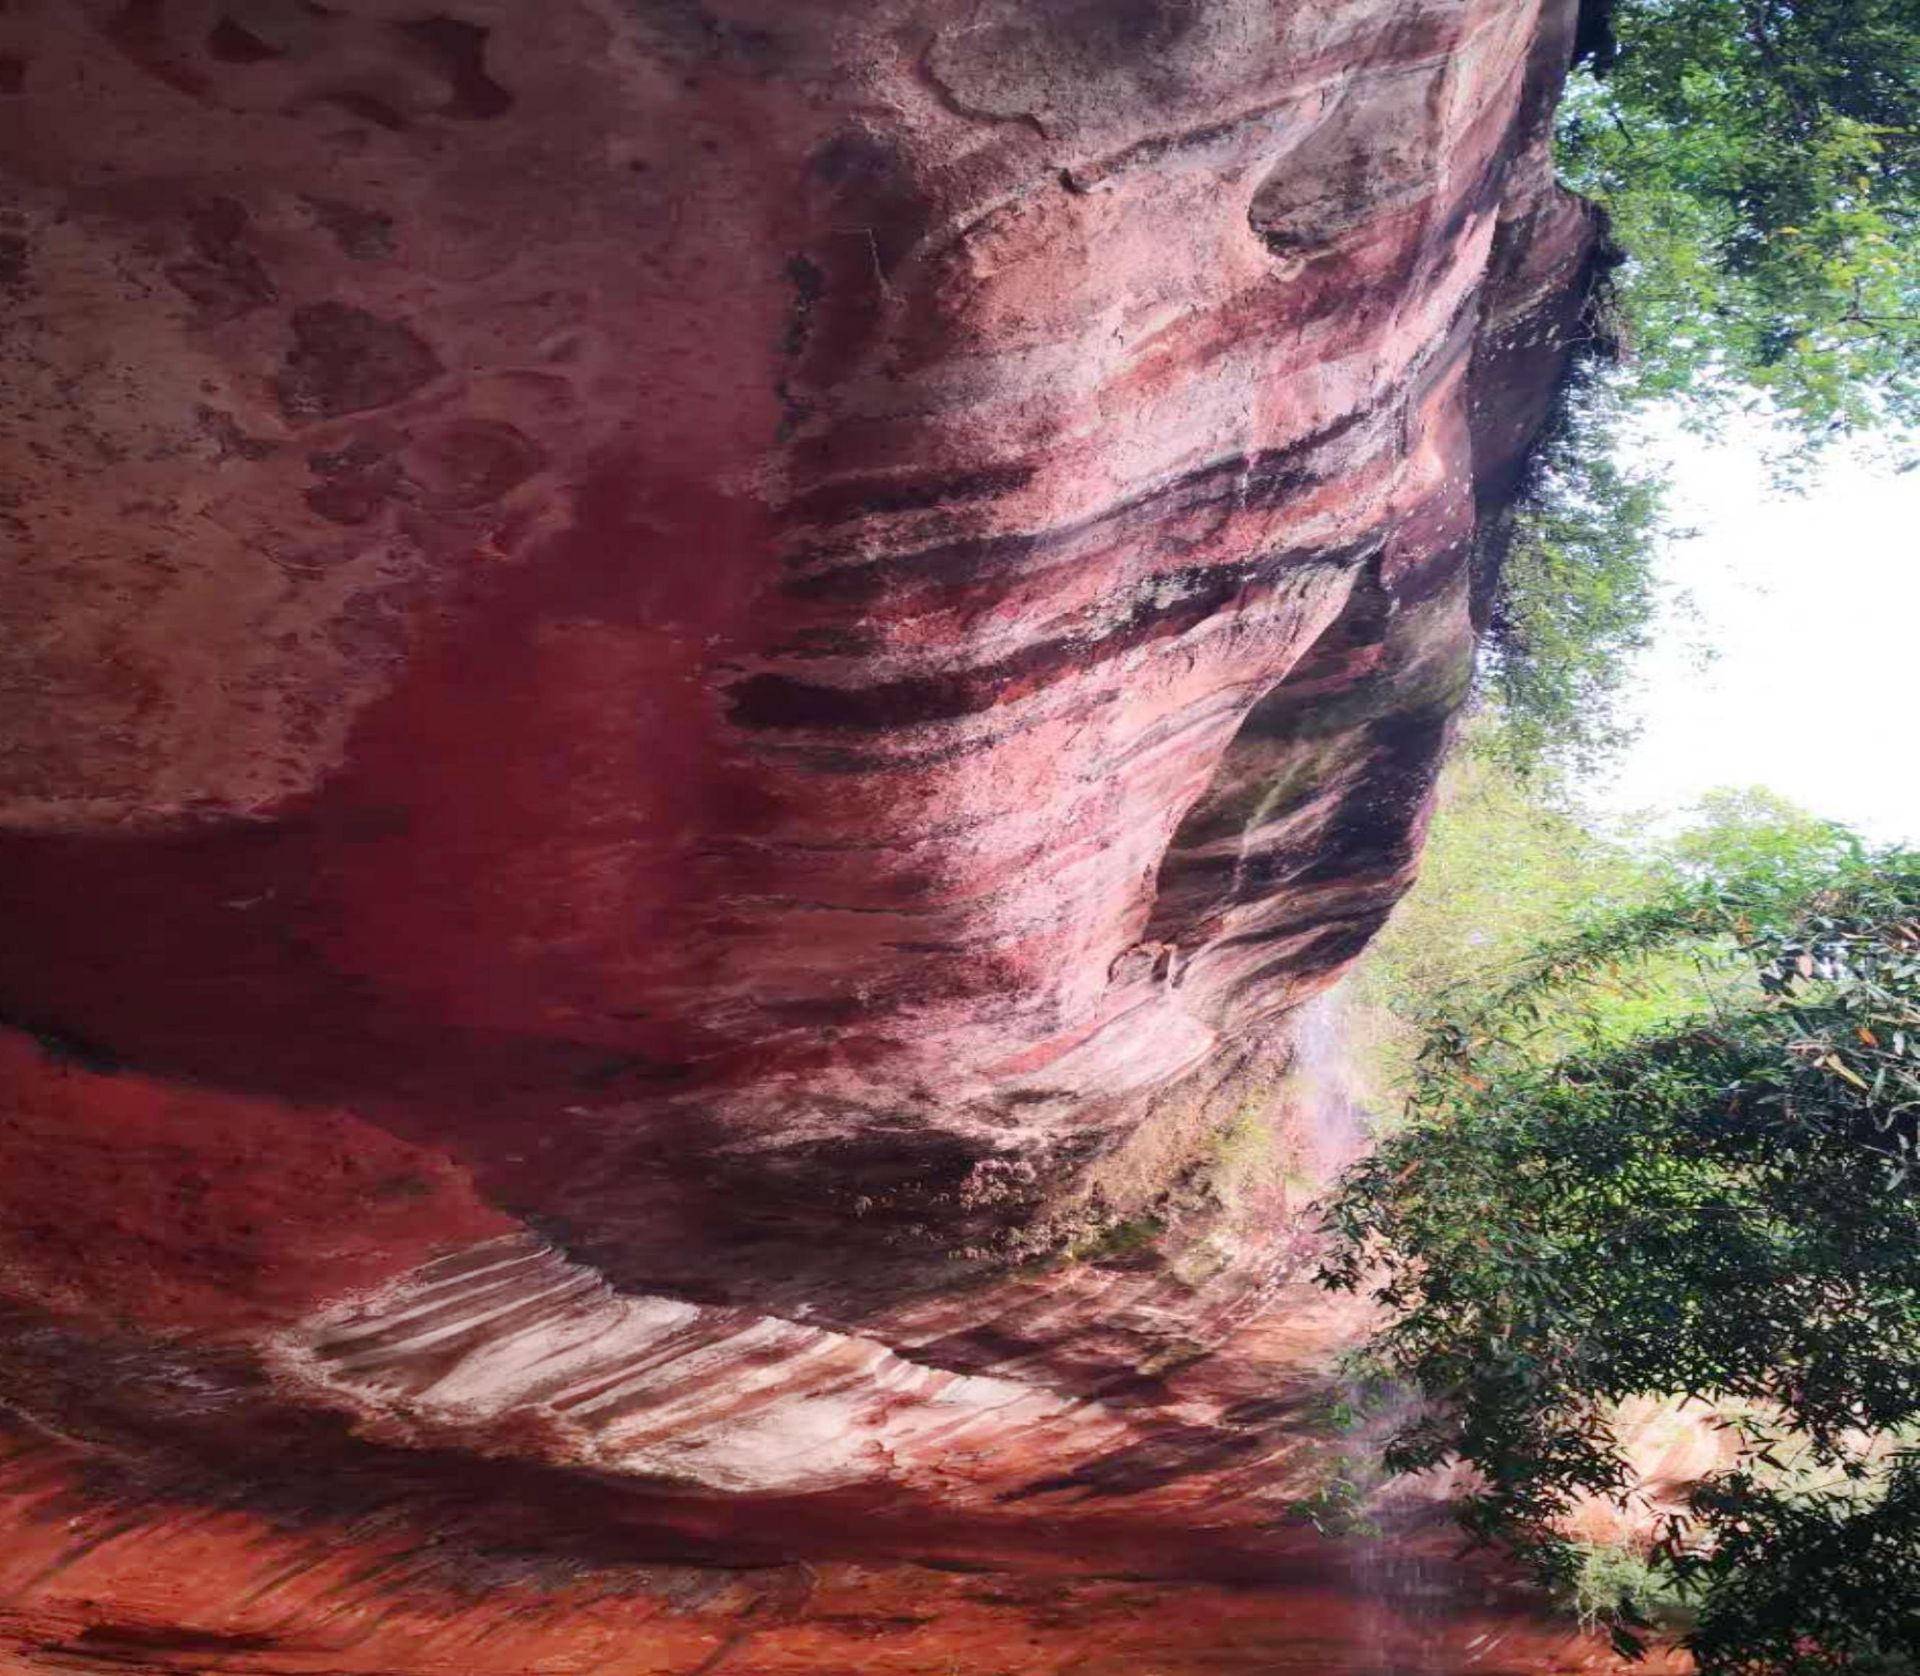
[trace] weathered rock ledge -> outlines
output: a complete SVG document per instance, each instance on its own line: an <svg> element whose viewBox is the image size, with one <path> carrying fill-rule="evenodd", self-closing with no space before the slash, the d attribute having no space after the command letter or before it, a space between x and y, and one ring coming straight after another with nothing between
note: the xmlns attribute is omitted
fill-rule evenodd
<svg viewBox="0 0 1920 1676"><path fill-rule="evenodd" d="M1281 1089L1291 1014L1340 975L1412 879L1435 768L1471 672L1474 537L1504 502L1578 339L1595 260L1592 216L1552 185L1546 141L1574 25L1566 0L551 0L461 0L42 0L0 12L0 432L8 462L0 731L0 1405L0 1669L200 1672L1377 1671L1411 1656L1537 1670L1562 1654L1483 1578L1462 1574L1443 1628L1394 1608L1424 1588L1420 1545L1332 1547L1301 1517L1339 1453L1313 1414L1350 1321L1308 1287L1307 1184L1232 1164L1249 1145L1315 1164Z"/></svg>

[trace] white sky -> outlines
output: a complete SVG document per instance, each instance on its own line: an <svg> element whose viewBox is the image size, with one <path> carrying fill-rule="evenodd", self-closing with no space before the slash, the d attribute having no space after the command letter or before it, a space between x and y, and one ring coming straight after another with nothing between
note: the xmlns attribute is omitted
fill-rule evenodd
<svg viewBox="0 0 1920 1676"><path fill-rule="evenodd" d="M1766 785L1819 816L1846 822L1876 841L1920 840L1920 591L1920 470L1901 475L1856 453L1836 453L1801 497L1773 493L1751 437L1694 438L1662 423L1652 428L1646 446L1671 460L1675 522L1700 531L1696 538L1673 543L1661 561L1662 578L1692 597L1695 615L1666 611L1655 643L1641 659L1631 706L1644 728L1613 777L1588 792L1603 809L1672 812L1718 786ZM1716 655L1701 667L1702 643Z"/></svg>

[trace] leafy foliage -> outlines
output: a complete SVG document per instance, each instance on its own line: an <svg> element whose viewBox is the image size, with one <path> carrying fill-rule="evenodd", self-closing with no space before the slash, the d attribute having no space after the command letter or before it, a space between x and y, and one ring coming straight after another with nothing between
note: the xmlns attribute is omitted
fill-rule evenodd
<svg viewBox="0 0 1920 1676"><path fill-rule="evenodd" d="M1499 750L1520 768L1593 771L1631 740L1634 731L1621 718L1619 701L1636 653L1646 646L1662 601L1653 566L1664 542L1678 534L1665 513L1665 484L1656 472L1626 464L1619 435L1621 392L1603 377L1586 377L1567 391L1560 416L1538 447L1512 521L1483 647L1482 688L1500 717Z"/></svg>
<svg viewBox="0 0 1920 1676"><path fill-rule="evenodd" d="M1713 881L1773 877L1782 892L1810 884L1861 849L1858 838L1762 787L1730 788L1710 793L1674 827L1652 832L1629 820L1603 824L1583 815L1543 776L1515 771L1507 749L1482 720L1443 772L1418 882L1370 948L1356 975L1350 1028L1365 1053L1368 1084L1402 1093L1409 1087L1422 1036L1433 1012L1509 983L1528 956L1668 892ZM1702 965L1699 950L1674 949L1642 958L1604 984L1580 985L1570 1003L1559 1007L1571 1025L1588 1024L1618 1036L1647 1030L1706 1005L1707 986L1727 987L1738 975Z"/></svg>
<svg viewBox="0 0 1920 1676"><path fill-rule="evenodd" d="M1909 422L1920 416L1920 277L1916 241L1920 193L1920 14L1910 0L1617 0L1610 15L1615 41L1592 73L1575 76L1562 112L1558 159L1567 182L1605 208L1628 259L1617 285L1642 392L1728 398L1741 389L1756 393L1807 437Z"/></svg>
<svg viewBox="0 0 1920 1676"><path fill-rule="evenodd" d="M1327 1211L1337 1244L1322 1278L1337 1289L1371 1288L1390 1316L1371 1348L1378 1367L1427 1399L1388 1452L1399 1471L1463 1462L1475 1479L1459 1510L1471 1533L1512 1546L1550 1583L1575 1585L1584 1552L1566 1536L1568 1517L1589 1497L1627 1501L1638 1489L1613 1427L1618 1405L1632 1397L1690 1397L1710 1405L1737 1444L1732 1466L1707 1476L1668 1518L1648 1563L1698 1608L1688 1644L1706 1674L1869 1669L1920 1646L1920 1254L1920 855L1863 856L1842 845L1814 871L1759 861L1732 879L1698 873L1536 948L1499 983L1434 1017L1406 1123L1347 1175ZM1702 1012L1625 1036L1582 998L1609 995L1633 966L1682 953L1743 983L1701 986ZM1630 1591L1613 1604L1616 1636L1631 1649L1645 1617Z"/></svg>
<svg viewBox="0 0 1920 1676"><path fill-rule="evenodd" d="M1561 178L1604 210L1623 260L1607 280L1600 313L1625 355L1608 374L1588 368L1542 447L1513 519L1511 549L1494 606L1485 689L1509 724L1503 737L1518 764L1592 770L1628 741L1617 699L1660 604L1652 567L1668 528L1657 474L1624 463L1623 416L1651 399L1670 398L1699 425L1742 406L1780 422L1776 474L1792 482L1830 439L1870 431L1900 447L1920 418L1920 7L1912 0L1613 0L1610 48L1569 82L1556 141Z"/></svg>
<svg viewBox="0 0 1920 1676"><path fill-rule="evenodd" d="M1641 901L1657 885L1648 859L1617 835L1597 830L1544 794L1540 783L1517 774L1482 722L1446 764L1417 882L1365 956L1355 975L1348 1030L1366 1053L1366 1081L1377 1088L1402 1090L1408 1085L1426 1017L1446 998L1492 981L1537 942L1560 935L1589 914Z"/></svg>
<svg viewBox="0 0 1920 1676"><path fill-rule="evenodd" d="M1766 787L1752 786L1708 791L1694 810L1692 820L1666 840L1661 857L1662 876L1671 884L1710 879L1745 882L1748 889L1762 885L1789 899L1815 891L1837 871L1864 860L1861 839L1843 825L1815 817Z"/></svg>
<svg viewBox="0 0 1920 1676"><path fill-rule="evenodd" d="M1625 1544L1573 1544L1573 1570L1564 1596L1584 1629L1610 1628L1623 1617L1650 1625L1684 1616L1684 1605L1670 1576L1653 1565L1637 1549Z"/></svg>

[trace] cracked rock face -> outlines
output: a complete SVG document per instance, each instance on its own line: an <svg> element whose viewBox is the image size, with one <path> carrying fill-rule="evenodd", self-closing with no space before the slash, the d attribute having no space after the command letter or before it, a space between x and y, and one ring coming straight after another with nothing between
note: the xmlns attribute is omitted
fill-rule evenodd
<svg viewBox="0 0 1920 1676"><path fill-rule="evenodd" d="M0 600L0 1087L0 1401L17 1441L0 1486L0 1668L526 1672L999 1668L1042 1671L1375 1670L1413 1634L1297 1516L1332 1459L1308 1418L1351 1321L1306 1287L1312 1231L1284 1169L1224 1186L1221 1136L1250 1122L1290 1159L1307 1145L1277 1084L1294 1011L1338 977L1412 878L1435 767L1466 686L1485 545L1581 328L1595 230L1551 181L1545 144L1573 25L1565 0L552 0L462 0L35 0L0 11L0 431L8 462ZM1435 1635L1532 1670L1546 1646L1474 1580Z"/></svg>

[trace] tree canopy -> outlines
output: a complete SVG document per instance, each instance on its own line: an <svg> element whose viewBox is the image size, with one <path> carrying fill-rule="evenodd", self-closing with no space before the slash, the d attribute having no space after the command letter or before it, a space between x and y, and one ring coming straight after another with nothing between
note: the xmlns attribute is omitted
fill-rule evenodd
<svg viewBox="0 0 1920 1676"><path fill-rule="evenodd" d="M1698 426L1746 408L1770 422L1775 474L1790 484L1838 437L1873 435L1888 453L1908 446L1920 416L1920 5L1914 0L1612 0L1609 39L1569 81L1556 139L1562 180L1604 209L1621 256L1597 306L1607 325L1595 341L1619 344L1617 367L1586 366L1541 448L1519 504L1491 625L1485 694L1511 723L1503 738L1517 763L1588 771L1631 737L1618 712L1627 671L1661 607L1653 559L1673 531L1664 516L1659 473L1621 462L1632 447L1632 416L1648 402L1667 401Z"/></svg>
<svg viewBox="0 0 1920 1676"><path fill-rule="evenodd" d="M1566 181L1606 209L1626 258L1617 283L1640 389L1704 401L1756 395L1806 436L1914 422L1920 415L1920 121L1920 11L1911 0L1617 0L1610 13L1613 40L1572 84L1562 114L1557 155Z"/></svg>

